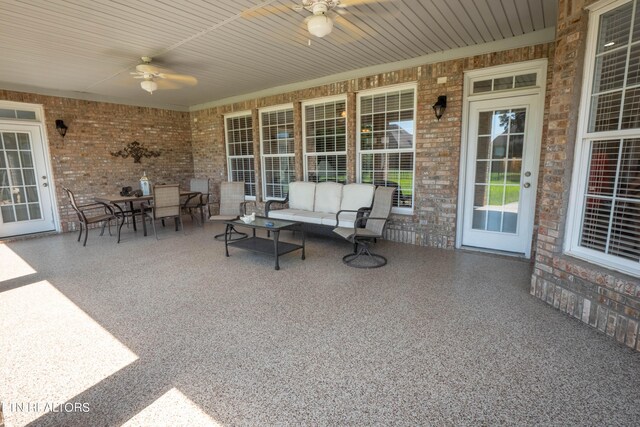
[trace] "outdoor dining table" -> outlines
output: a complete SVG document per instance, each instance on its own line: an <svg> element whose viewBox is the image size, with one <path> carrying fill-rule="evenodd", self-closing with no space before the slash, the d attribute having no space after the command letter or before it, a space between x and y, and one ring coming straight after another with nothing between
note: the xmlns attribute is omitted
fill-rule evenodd
<svg viewBox="0 0 640 427"><path fill-rule="evenodd" d="M131 215L134 232L137 231L136 222L136 211L134 208L134 202L147 202L153 199L153 194L139 197L135 196L123 196L118 194L116 195L108 195L95 197L95 201L109 204L114 206L119 211L122 221L119 226L120 229L124 223L125 215L130 213ZM195 191L180 190L180 197L184 197L191 198L202 193ZM129 205L129 211L124 211L121 206L121 204Z"/></svg>

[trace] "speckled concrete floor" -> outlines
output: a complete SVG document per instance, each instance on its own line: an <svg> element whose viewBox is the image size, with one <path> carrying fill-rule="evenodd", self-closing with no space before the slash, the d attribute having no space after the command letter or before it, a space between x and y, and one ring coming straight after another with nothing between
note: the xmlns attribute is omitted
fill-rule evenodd
<svg viewBox="0 0 640 427"><path fill-rule="evenodd" d="M225 259L223 244L212 239L221 227L207 224L204 230L187 225L187 236L164 229L160 241L125 230L121 244L93 232L85 249L70 234L13 242L6 245L16 257L1 256L0 271L21 270L20 257L33 270L9 275L0 282L0 339L13 357L0 357L0 396L7 425L150 425L498 425L637 425L640 415L640 356L529 295L530 264L518 260L475 253L455 252L382 242L376 248L390 259L387 267L375 270L356 270L343 265L340 258L351 249L349 243L323 238L309 238L305 262L296 252L282 257L280 271L275 271L270 257L234 249ZM7 411L7 403L26 401L87 403L90 411L43 412Z"/></svg>

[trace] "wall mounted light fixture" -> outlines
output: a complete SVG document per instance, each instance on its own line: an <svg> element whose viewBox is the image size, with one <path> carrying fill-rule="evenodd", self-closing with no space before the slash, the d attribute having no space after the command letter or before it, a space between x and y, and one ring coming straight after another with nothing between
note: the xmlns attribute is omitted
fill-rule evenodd
<svg viewBox="0 0 640 427"><path fill-rule="evenodd" d="M440 96L438 96L437 101L432 107L434 111L435 115L438 120L439 121L442 116L443 115L446 108L447 101L447 97L444 95Z"/></svg>
<svg viewBox="0 0 640 427"><path fill-rule="evenodd" d="M64 138L67 132L68 128L64 123L65 122L61 119L57 119L56 121L55 119L56 129L60 135Z"/></svg>

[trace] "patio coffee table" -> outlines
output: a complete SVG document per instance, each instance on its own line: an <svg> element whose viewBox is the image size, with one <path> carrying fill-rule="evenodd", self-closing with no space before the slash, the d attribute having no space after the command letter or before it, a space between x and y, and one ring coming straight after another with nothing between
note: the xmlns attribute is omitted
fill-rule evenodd
<svg viewBox="0 0 640 427"><path fill-rule="evenodd" d="M305 260L305 235L302 223L298 222L256 216L255 220L250 223L246 223L239 219L230 221L225 221L226 225L225 238L225 256L229 257L228 247L231 246L260 253L271 254L275 256L275 270L279 270L279 256L299 249L303 250L301 259ZM302 235L301 244L296 244L285 242L279 242L279 234L281 230L291 230L300 231ZM227 238L234 227L247 227L253 230L252 237L248 237L232 241ZM265 230L273 234L273 238L264 238L256 236L256 229Z"/></svg>

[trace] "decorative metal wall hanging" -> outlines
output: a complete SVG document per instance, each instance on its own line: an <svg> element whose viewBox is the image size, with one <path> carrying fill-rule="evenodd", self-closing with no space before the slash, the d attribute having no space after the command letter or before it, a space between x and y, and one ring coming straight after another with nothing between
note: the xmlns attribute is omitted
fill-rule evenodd
<svg viewBox="0 0 640 427"><path fill-rule="evenodd" d="M134 163L141 163L140 161L142 157L148 158L152 157L156 157L160 156L160 151L156 151L150 150L145 147L140 143L136 141L132 141L134 142L129 143L125 148L116 152L111 152L110 154L115 157L119 157L126 158L131 157L134 159Z"/></svg>

